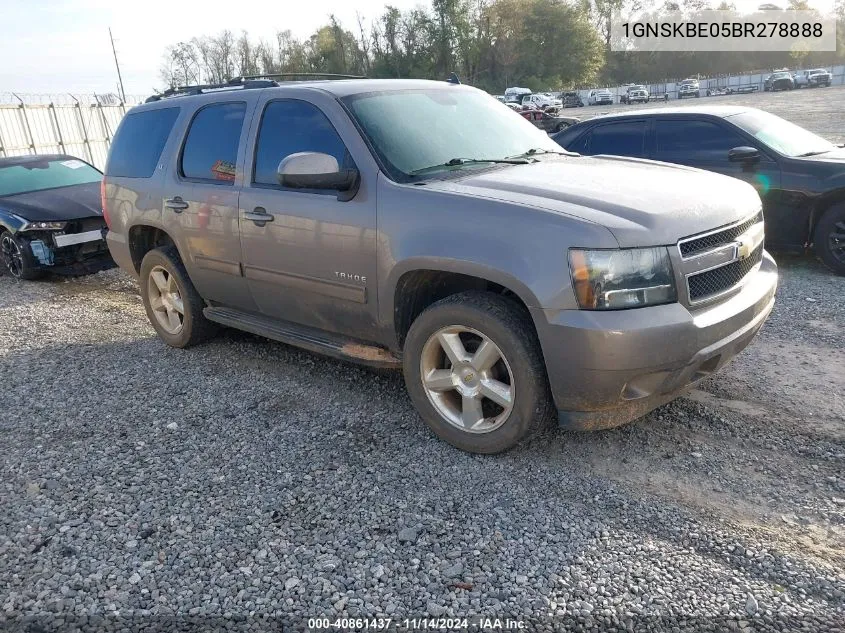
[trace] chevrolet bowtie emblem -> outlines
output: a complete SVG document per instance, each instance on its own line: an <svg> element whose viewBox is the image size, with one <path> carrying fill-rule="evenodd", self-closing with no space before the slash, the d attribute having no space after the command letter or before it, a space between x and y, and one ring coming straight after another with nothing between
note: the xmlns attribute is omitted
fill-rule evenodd
<svg viewBox="0 0 845 633"><path fill-rule="evenodd" d="M763 240L763 224L761 223L756 225L738 237L736 242L737 246L737 257L740 261L749 258Z"/></svg>
<svg viewBox="0 0 845 633"><path fill-rule="evenodd" d="M738 246L738 251L737 251L739 260L743 260L748 258L751 254L753 250L753 243L751 239L740 239Z"/></svg>

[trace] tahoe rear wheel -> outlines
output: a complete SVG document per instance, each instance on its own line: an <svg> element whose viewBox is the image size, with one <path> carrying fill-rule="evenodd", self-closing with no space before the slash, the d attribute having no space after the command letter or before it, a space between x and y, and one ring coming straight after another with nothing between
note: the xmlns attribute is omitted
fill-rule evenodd
<svg viewBox="0 0 845 633"><path fill-rule="evenodd" d="M203 316L204 303L194 287L181 260L175 247L170 246L152 250L146 254L142 262L140 274L141 295L149 319L160 338L169 345L179 348L185 348L203 341L210 337L216 331L216 327Z"/></svg>
<svg viewBox="0 0 845 633"><path fill-rule="evenodd" d="M845 275L845 203L840 203L829 208L824 214L816 227L814 235L814 242L817 253L826 265L835 272L841 275Z"/></svg>
<svg viewBox="0 0 845 633"><path fill-rule="evenodd" d="M481 292L464 292L446 298L430 306L413 322L406 339L403 356L405 380L411 398L426 423L440 438L461 449L477 453L497 453L511 448L532 433L547 426L553 412L542 354L529 316L521 306L503 296Z"/></svg>

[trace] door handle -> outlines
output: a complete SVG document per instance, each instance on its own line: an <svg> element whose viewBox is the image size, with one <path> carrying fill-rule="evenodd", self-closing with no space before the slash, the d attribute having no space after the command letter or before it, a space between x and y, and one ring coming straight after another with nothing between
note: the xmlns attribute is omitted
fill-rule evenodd
<svg viewBox="0 0 845 633"><path fill-rule="evenodd" d="M245 212L244 215L245 219L253 221L257 226L262 227L268 222L272 222L275 217L271 214L267 213L265 209L261 207L257 207L251 212Z"/></svg>
<svg viewBox="0 0 845 633"><path fill-rule="evenodd" d="M177 213L180 213L184 210L188 208L188 203L184 201L181 197L177 196L170 199L165 199L165 207L171 209Z"/></svg>

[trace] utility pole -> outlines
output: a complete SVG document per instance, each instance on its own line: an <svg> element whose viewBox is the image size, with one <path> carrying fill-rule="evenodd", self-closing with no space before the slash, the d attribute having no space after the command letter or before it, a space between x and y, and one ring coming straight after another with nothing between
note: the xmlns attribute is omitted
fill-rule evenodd
<svg viewBox="0 0 845 633"><path fill-rule="evenodd" d="M126 98L121 75L117 56L113 38L112 33L109 26L109 34L114 57L117 72L118 76L121 96L121 102L124 103L126 102Z"/></svg>

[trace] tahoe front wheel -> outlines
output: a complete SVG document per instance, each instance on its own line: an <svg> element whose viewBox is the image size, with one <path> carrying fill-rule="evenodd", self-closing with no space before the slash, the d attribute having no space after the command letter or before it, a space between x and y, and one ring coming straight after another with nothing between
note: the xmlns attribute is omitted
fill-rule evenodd
<svg viewBox="0 0 845 633"><path fill-rule="evenodd" d="M513 447L531 434L547 426L554 411L540 347L529 316L521 306L503 296L481 292L464 292L445 298L426 309L413 323L406 338L403 355L405 382L412 400L426 423L438 437L463 450L485 454L498 453Z"/></svg>

